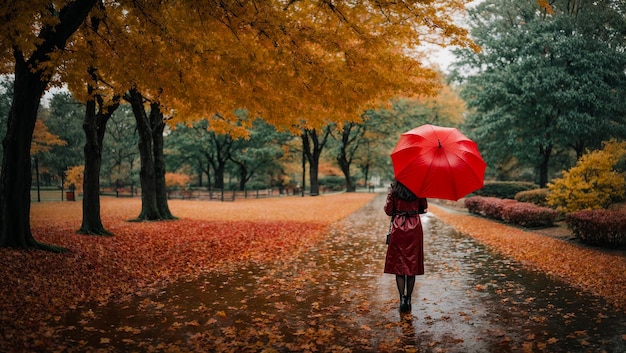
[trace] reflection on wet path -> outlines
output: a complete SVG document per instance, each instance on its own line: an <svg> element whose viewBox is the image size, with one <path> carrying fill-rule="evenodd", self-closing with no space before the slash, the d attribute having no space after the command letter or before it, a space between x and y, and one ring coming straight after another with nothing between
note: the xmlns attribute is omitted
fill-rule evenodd
<svg viewBox="0 0 626 353"><path fill-rule="evenodd" d="M423 216L425 234L426 274L417 278L413 299L413 313L400 316L394 276L382 274L385 251L384 236L388 226L388 218L382 211L384 196L380 195L371 203L332 227L327 238L316 247L288 259L236 265L219 273L206 273L195 279L176 283L151 296L135 298L132 302L80 308L63 319L59 324L68 327L59 332L58 340L67 346L66 352L82 351L89 347L104 351L229 351L259 352L263 351L380 352L545 352L625 352L626 317L622 314L613 312L603 301L580 293L539 273L527 271L518 264L497 255L447 226L431 215Z"/></svg>
<svg viewBox="0 0 626 353"><path fill-rule="evenodd" d="M582 293L541 273L528 270L519 264L494 253L470 238L460 234L431 215L422 217L425 231L426 274L417 278L413 299L412 324L419 339L414 342L419 351L474 352L600 352L626 352L626 315L616 312L603 300ZM382 277L380 298L391 303L385 315L388 320L397 320L400 315L395 307L397 295L393 278Z"/></svg>

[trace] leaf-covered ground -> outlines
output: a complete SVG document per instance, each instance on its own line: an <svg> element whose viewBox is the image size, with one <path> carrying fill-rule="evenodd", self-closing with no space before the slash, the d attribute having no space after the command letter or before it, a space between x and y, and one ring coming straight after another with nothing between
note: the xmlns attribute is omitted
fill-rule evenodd
<svg viewBox="0 0 626 353"><path fill-rule="evenodd" d="M398 315L394 276L381 274L385 248L383 237L389 221L382 211L383 195L343 194L317 197L292 197L231 202L173 201L169 204L178 221L133 223L125 221L139 214L140 200L103 198L103 220L116 237L89 237L73 234L80 222L80 202L33 204L33 229L36 239L70 247L68 255L0 249L0 351L116 352L121 351L162 352L475 352L617 352L626 348L626 319L613 295L584 288L586 272L558 275L575 286L571 287L535 269L557 274L547 249L533 263L520 255L537 252L513 241L513 236L527 243L540 243L547 238L463 214L450 213L431 205L432 214L424 216L427 273L417 281L412 315ZM615 254L597 251L586 267L603 269L606 254L611 260ZM598 271L593 283L610 283L616 273ZM441 223L441 218L486 243L487 247ZM565 248L555 243L570 258L580 257L581 247ZM624 261L610 260L613 267L624 266Z"/></svg>
<svg viewBox="0 0 626 353"><path fill-rule="evenodd" d="M626 255L623 251L615 250L605 250L544 236L535 232L509 226L483 218L454 212L445 212L435 207L431 207L438 217L459 231L472 237L506 255L524 264L558 277L574 286L606 298L620 309L626 311Z"/></svg>
<svg viewBox="0 0 626 353"><path fill-rule="evenodd" d="M207 271L226 271L230 267L249 261L259 261L288 258L316 243L328 225L350 214L373 198L373 194L358 194L354 193L316 197L291 197L255 200L241 200L234 202L170 201L170 209L181 220L161 222L126 222L139 214L141 208L140 199L102 198L101 212L104 226L114 233L115 237L93 237L74 234L81 224L81 202L34 203L31 208L31 223L33 235L37 240L69 248L70 252L66 254L0 249L0 326L1 336L0 351L6 350L2 345L28 350L46 348L55 332L45 322L59 320L66 311L93 302L103 305L111 300L123 301L152 292L182 278L193 277Z"/></svg>

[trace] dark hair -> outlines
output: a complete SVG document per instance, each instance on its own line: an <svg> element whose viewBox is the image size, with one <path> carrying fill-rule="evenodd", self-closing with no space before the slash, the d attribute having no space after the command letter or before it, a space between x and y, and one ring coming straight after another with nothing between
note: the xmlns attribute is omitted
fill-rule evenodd
<svg viewBox="0 0 626 353"><path fill-rule="evenodd" d="M403 200L408 201L415 201L418 199L416 195L414 193L401 183L397 181L394 181L391 186L392 192L392 194Z"/></svg>

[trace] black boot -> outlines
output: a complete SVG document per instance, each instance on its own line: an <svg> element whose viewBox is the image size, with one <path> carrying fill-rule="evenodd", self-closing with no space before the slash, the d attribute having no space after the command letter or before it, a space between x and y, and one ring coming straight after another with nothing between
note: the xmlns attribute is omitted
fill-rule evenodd
<svg viewBox="0 0 626 353"><path fill-rule="evenodd" d="M406 312L410 312L412 310L411 301L411 297L405 296Z"/></svg>
<svg viewBox="0 0 626 353"><path fill-rule="evenodd" d="M400 307L400 311L402 312L406 312L410 311L410 303L409 305L407 301L408 299L405 295L401 296Z"/></svg>

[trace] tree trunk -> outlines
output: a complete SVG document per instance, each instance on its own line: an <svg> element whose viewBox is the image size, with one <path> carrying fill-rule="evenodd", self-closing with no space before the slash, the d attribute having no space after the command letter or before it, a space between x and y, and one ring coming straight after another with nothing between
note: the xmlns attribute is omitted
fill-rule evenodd
<svg viewBox="0 0 626 353"><path fill-rule="evenodd" d="M346 184L346 191L349 192L353 192L357 191L352 181L350 170L350 161L346 158L345 153L341 153L337 158L338 163L342 172L344 175L345 180Z"/></svg>
<svg viewBox="0 0 626 353"><path fill-rule="evenodd" d="M39 35L40 42L29 59L25 59L21 51L14 49L15 64L14 85L14 93L11 108L8 116L7 131L3 141L3 158L0 179L0 247L8 247L33 248L52 251L64 251L65 249L37 242L33 237L30 227L30 202L31 170L30 149L40 100L50 80L52 73L39 68L48 61L51 53L64 48L67 40L78 28L96 2L96 0L69 2L58 12L59 22L54 26L43 26Z"/></svg>
<svg viewBox="0 0 626 353"><path fill-rule="evenodd" d="M324 147L330 134L330 127L327 127L325 130L321 139L318 137L316 129L305 129L302 135L303 145L304 152L309 163L309 171L310 195L319 195L319 183L318 176L319 160Z"/></svg>
<svg viewBox="0 0 626 353"><path fill-rule="evenodd" d="M40 248L40 244L33 238L30 228L30 206L31 168L30 149L40 98L44 91L47 81L41 81L38 75L31 73L26 63L17 63L15 71L14 94L11 108L9 112L7 132L3 141L3 156L0 180L0 203L1 221L0 245L4 247Z"/></svg>
<svg viewBox="0 0 626 353"><path fill-rule="evenodd" d="M154 163L152 133L150 122L143 105L143 96L135 89L131 89L128 94L132 109L136 119L139 136L139 150L141 163L140 174L142 205L141 213L137 218L138 221L147 220L160 220L162 217L157 206L156 187L156 179Z"/></svg>
<svg viewBox="0 0 626 353"><path fill-rule="evenodd" d="M211 163L209 162L207 162L206 174L207 176L207 191L211 192L212 190L211 173L210 175Z"/></svg>
<svg viewBox="0 0 626 353"><path fill-rule="evenodd" d="M347 192L355 192L356 188L352 179L350 169L352 162L354 153L355 153L360 141L359 139L365 131L363 127L355 123L348 123L344 125L339 155L337 156L337 160L340 167L345 178Z"/></svg>
<svg viewBox="0 0 626 353"><path fill-rule="evenodd" d="M167 192L165 177L166 169L165 171L164 146L164 142L163 135L165 124L162 112L161 112L159 103L151 103L150 122L152 129L153 152L154 160L156 201L159 213L163 219L176 219L169 210Z"/></svg>
<svg viewBox="0 0 626 353"><path fill-rule="evenodd" d="M220 163L219 160L214 168L215 171L214 180L213 186L214 184L215 189L224 189L224 178L225 164L221 162Z"/></svg>
<svg viewBox="0 0 626 353"><path fill-rule="evenodd" d="M252 177L254 175L254 171L250 173L248 173L248 169L246 166L246 164L235 160L231 159L239 168L239 183L238 190L243 191L245 190L245 187L247 183Z"/></svg>
<svg viewBox="0 0 626 353"><path fill-rule="evenodd" d="M107 123L110 118L119 105L119 100L114 100L114 104L104 109L101 105L96 114L96 102L94 98L87 101L85 118L83 123L86 139L84 150L85 164L83 186L83 195L82 206L83 214L82 223L78 233L92 235L114 235L105 229L101 221L100 202L100 174L102 158L103 141ZM93 92L93 87L88 86L89 95L91 96ZM93 68L89 74L95 75Z"/></svg>
<svg viewBox="0 0 626 353"><path fill-rule="evenodd" d="M79 234L96 235L114 235L105 229L102 223L101 217L100 200L100 173L102 162L102 158L103 142L107 123L113 113L119 106L119 97L114 97L111 105L107 107L103 107L103 101L101 96L95 93L95 89L92 84L88 84L87 87L89 99L86 104L86 111L83 123L83 129L85 133L86 139L84 150L84 158L85 164L84 171L82 208L83 214L81 227L78 231ZM100 18L93 16L91 19L91 29L97 33L100 23ZM91 66L88 70L89 77L97 84L98 80L97 69ZM98 102L98 112L96 112L96 99ZM90 49L93 43L88 42ZM95 54L92 54L94 59L96 59Z"/></svg>
<svg viewBox="0 0 626 353"><path fill-rule="evenodd" d="M542 147L540 150L542 158L540 165L539 176L539 188L545 188L548 182L548 177L549 161L551 156L552 146L548 146L546 147Z"/></svg>

